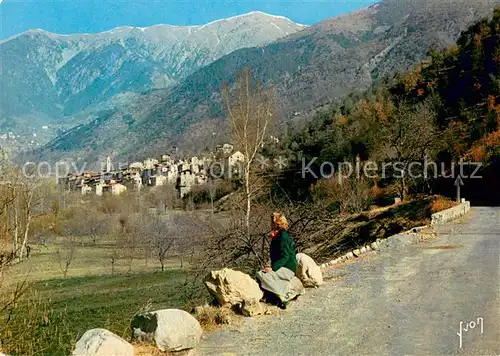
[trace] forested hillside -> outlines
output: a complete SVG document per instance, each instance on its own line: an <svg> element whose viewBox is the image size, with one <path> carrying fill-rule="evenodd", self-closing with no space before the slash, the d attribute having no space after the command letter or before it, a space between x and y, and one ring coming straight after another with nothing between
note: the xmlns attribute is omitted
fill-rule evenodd
<svg viewBox="0 0 500 356"><path fill-rule="evenodd" d="M378 85L360 98L352 97L344 105L334 106L317 115L313 121L304 130L291 135L279 154L285 154L293 163L293 168L280 179L280 186L288 186L287 192L297 199L304 199L311 196L311 187L316 184L315 190L329 191L324 181L318 182L311 173L302 180L297 173L303 168L302 157L308 162L318 157L312 166L312 171L319 175L322 162L354 162L357 156L361 161L388 162L403 162L401 169L408 178L403 188L392 173L385 178L369 180L365 182L369 189L380 189L395 184L400 193L444 193L454 197L454 180L459 173L458 168L452 169L451 162L480 162L483 167L476 175L482 175L482 179L465 179L464 194L480 203L498 203L500 199L491 192L498 181L500 154L500 9L496 9L492 20L485 19L476 23L461 35L456 45L441 51L431 51L431 59L407 73L388 79L385 85ZM411 179L409 163L418 162L423 164L425 160L438 163L438 172L450 178L436 177L430 171L427 178ZM464 168L465 175L470 175L475 169L471 164Z"/></svg>

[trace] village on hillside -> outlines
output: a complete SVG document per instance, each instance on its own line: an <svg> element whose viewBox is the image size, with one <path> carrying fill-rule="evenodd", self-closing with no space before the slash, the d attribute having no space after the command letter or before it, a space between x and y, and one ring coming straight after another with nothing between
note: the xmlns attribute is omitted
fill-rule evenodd
<svg viewBox="0 0 500 356"><path fill-rule="evenodd" d="M64 190L73 191L80 191L82 195L93 194L100 196L107 194L118 195L128 191L140 192L143 187L150 187L161 186L169 184L175 187L178 197L182 198L188 194L194 186L203 185L214 179L230 179L238 175L241 170L240 164L244 161L244 155L239 151L234 151L233 144L218 145L214 154L201 158L195 156L186 158L175 158L175 154L163 154L160 159L148 158L141 162L135 162L115 170L112 166L111 156L106 158L106 168L102 171L88 171L81 173L71 173L67 176L59 179L59 184Z"/></svg>

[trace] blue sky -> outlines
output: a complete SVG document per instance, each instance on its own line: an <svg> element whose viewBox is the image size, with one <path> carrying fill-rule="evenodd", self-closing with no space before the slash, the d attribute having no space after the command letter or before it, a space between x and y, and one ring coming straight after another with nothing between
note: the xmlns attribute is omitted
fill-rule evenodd
<svg viewBox="0 0 500 356"><path fill-rule="evenodd" d="M163 23L175 25L193 25L202 24L215 20L257 10L263 11L275 15L286 16L299 23L310 25L330 17L349 12L373 4L376 0L321 0L317 1L299 0L263 0L259 1L195 0L74 0L0 0L0 15L1 27L0 38L5 38L30 29L39 28L57 33L96 32L108 30L115 27L125 25L142 27Z"/></svg>

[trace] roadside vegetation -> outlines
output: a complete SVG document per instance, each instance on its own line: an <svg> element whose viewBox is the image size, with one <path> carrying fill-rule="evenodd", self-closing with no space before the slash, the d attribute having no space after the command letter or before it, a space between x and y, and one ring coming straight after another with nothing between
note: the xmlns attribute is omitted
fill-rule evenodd
<svg viewBox="0 0 500 356"><path fill-rule="evenodd" d="M428 223L432 213L454 206L452 183L441 176L435 177L422 167L419 179L410 175L412 162L436 162L440 174L451 174L453 162L466 159L485 163L485 174L497 174L500 154L500 44L500 10L495 10L493 20L479 22L463 33L455 48L430 52L430 60L411 71L388 79L363 95L351 96L348 101L323 108L312 122L283 136L276 121L274 89L253 81L250 69L238 76L234 89L223 87L224 102L235 147L248 157L239 174L230 182L217 181L203 189L195 190L182 201L172 194L172 187L119 196L89 197L59 191L55 184L41 179L27 179L5 158L2 163L0 199L0 350L16 355L67 355L78 338L89 328L102 327L127 338L130 320L137 312L150 308L183 308L187 310L210 301L199 279L210 269L232 266L251 273L266 263L269 214L278 209L286 214L299 249L321 262L359 245ZM376 177L350 175L342 170L325 171L325 161L333 168L346 163L356 166L371 162L399 164L399 168L381 172L380 165L374 172ZM224 324L224 317L209 309L199 317L207 324ZM271 161L279 157L286 159L286 167L262 166L256 158L261 154ZM303 161L312 163L307 174L303 175ZM443 188L443 179L452 188L452 192ZM279 143L269 138L279 136Z"/></svg>
<svg viewBox="0 0 500 356"><path fill-rule="evenodd" d="M2 317L2 348L15 355L69 355L78 338L87 330L97 327L105 328L127 339L131 335L130 322L136 313L146 310L155 310L167 307L185 309L189 311L195 306L207 302L208 296L201 283L193 284L187 270L170 269L163 272L150 272L116 275L107 275L51 279L35 282L30 284L18 306L6 310Z"/></svg>

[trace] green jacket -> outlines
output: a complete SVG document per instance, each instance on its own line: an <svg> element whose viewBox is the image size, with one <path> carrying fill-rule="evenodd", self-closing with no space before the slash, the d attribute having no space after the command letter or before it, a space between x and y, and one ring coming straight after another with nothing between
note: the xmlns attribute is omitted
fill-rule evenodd
<svg viewBox="0 0 500 356"><path fill-rule="evenodd" d="M270 246L270 253L272 270L275 271L279 270L281 267L285 267L292 271L296 273L297 264L296 257L296 252L292 236L285 230L281 230L276 237L272 239Z"/></svg>

